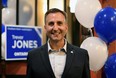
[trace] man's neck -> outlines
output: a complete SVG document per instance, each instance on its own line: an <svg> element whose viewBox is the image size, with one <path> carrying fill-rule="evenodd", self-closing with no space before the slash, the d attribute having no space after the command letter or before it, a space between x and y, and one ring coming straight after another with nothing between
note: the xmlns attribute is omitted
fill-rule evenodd
<svg viewBox="0 0 116 78"><path fill-rule="evenodd" d="M65 40L64 39L60 41L53 41L49 40L51 41L49 42L52 49L57 50L58 50L64 47L65 43Z"/></svg>

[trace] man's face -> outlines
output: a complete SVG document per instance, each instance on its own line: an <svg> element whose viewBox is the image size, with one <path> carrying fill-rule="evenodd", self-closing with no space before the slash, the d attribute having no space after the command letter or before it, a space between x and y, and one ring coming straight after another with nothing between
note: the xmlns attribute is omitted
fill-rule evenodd
<svg viewBox="0 0 116 78"><path fill-rule="evenodd" d="M46 19L46 23L44 27L45 27L46 33L49 38L54 41L59 41L65 38L63 37L66 35L68 28L68 26L67 26L65 18L62 13L58 12L56 13L51 13L47 15Z"/></svg>

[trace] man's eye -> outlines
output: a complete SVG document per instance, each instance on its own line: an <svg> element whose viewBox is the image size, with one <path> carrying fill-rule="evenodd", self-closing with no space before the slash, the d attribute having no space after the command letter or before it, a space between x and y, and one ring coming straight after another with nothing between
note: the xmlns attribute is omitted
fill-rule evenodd
<svg viewBox="0 0 116 78"><path fill-rule="evenodd" d="M54 22L49 22L48 25L53 26L54 24Z"/></svg>
<svg viewBox="0 0 116 78"><path fill-rule="evenodd" d="M56 23L59 25L60 27L63 23L60 21Z"/></svg>

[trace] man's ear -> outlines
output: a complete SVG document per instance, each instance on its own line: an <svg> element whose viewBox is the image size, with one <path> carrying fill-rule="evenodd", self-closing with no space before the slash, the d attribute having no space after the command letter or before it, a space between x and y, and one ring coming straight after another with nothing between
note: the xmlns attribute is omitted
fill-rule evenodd
<svg viewBox="0 0 116 78"><path fill-rule="evenodd" d="M46 25L44 25L44 29L46 29Z"/></svg>
<svg viewBox="0 0 116 78"><path fill-rule="evenodd" d="M44 30L46 33L46 25L44 25Z"/></svg>
<svg viewBox="0 0 116 78"><path fill-rule="evenodd" d="M66 23L66 28L68 32L68 25Z"/></svg>

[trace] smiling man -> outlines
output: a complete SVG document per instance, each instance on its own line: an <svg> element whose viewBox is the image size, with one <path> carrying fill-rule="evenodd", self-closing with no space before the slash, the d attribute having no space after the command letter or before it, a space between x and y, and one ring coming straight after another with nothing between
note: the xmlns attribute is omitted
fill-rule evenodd
<svg viewBox="0 0 116 78"><path fill-rule="evenodd" d="M88 54L87 50L82 49L76 46L70 44L65 37L68 31L67 17L65 12L62 11L56 8L51 8L53 9L48 10L45 15L45 24L44 28L45 28L48 39L47 43L40 47L29 51L27 59L27 78L90 78L89 60Z"/></svg>

